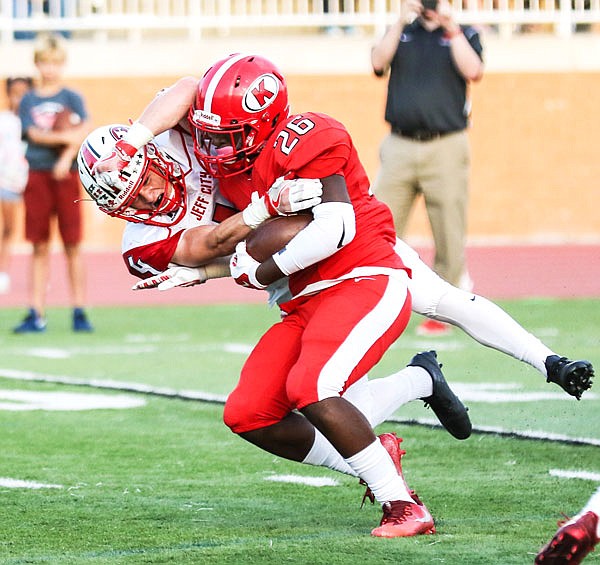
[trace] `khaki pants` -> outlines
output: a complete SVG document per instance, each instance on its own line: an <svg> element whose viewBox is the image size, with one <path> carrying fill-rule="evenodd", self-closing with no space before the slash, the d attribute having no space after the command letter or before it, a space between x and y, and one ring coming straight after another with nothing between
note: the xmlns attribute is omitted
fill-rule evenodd
<svg viewBox="0 0 600 565"><path fill-rule="evenodd" d="M465 248L470 160L470 149L466 131L461 131L430 141L416 141L390 133L382 142L380 149L381 167L373 187L375 195L392 209L397 235L403 237L412 207L419 194L423 194L435 245L434 272L457 287L465 270Z"/></svg>

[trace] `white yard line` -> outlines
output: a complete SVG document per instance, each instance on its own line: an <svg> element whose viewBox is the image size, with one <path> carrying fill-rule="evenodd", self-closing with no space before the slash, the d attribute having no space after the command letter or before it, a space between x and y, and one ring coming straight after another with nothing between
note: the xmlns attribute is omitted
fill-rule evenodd
<svg viewBox="0 0 600 565"><path fill-rule="evenodd" d="M550 469L549 471L549 475L564 478L571 478L582 479L597 482L595 483L600 483L600 473L580 470L572 470Z"/></svg>
<svg viewBox="0 0 600 565"><path fill-rule="evenodd" d="M284 475L274 475L265 477L266 481L300 484L316 487L331 486L339 486L339 482L337 480L327 477L304 476L291 474Z"/></svg>
<svg viewBox="0 0 600 565"><path fill-rule="evenodd" d="M38 482L22 480L11 478L4 477L0 477L0 487L5 488L17 488L40 489L45 488L62 489L63 485L38 483Z"/></svg>
<svg viewBox="0 0 600 565"><path fill-rule="evenodd" d="M222 404L226 401L227 395L223 395L193 390L180 390L164 387L155 387L141 383L94 379L88 379L41 374L29 371L23 371L0 368L0 377L17 380L62 384L140 393L157 396ZM542 431L530 430L517 430L491 426L473 426L474 433L488 434L556 442L577 445L589 445L600 446L600 439L581 437L576 437ZM394 423L435 427L442 427L437 420L429 419L411 419L389 418L388 421ZM563 394L558 397L570 399Z"/></svg>

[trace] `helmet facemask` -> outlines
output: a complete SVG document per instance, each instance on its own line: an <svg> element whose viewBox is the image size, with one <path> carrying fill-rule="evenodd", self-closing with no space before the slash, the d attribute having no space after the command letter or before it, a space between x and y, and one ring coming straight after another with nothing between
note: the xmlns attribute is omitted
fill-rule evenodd
<svg viewBox="0 0 600 565"><path fill-rule="evenodd" d="M251 167L254 159L262 147L256 148L251 152L245 148L252 143L255 133L248 125L230 129L218 129L207 126L196 127L194 131L194 153L204 168L215 177L222 178L230 177L246 170Z"/></svg>
<svg viewBox="0 0 600 565"><path fill-rule="evenodd" d="M168 226L179 222L186 212L185 183L179 164L173 161L153 144L149 143L145 147L146 157L144 170L140 173L136 188L109 215L115 215L129 221L160 226ZM164 189L158 201L154 203L153 207L148 209L134 208L132 205L138 196L141 190L150 180L157 177L162 180ZM131 165L120 172L120 179L127 179ZM149 176L153 172L156 177Z"/></svg>
<svg viewBox="0 0 600 565"><path fill-rule="evenodd" d="M186 213L186 193L184 176L178 163L152 143L148 143L135 154L128 165L121 171L114 171L91 174L93 167L100 158L112 151L116 142L127 129L123 126L107 126L92 132L81 146L78 157L79 174L84 188L104 213L129 221L159 226L170 226L180 221ZM151 208L143 209L133 205L143 188L149 181L156 182L156 176L164 183L164 191Z"/></svg>

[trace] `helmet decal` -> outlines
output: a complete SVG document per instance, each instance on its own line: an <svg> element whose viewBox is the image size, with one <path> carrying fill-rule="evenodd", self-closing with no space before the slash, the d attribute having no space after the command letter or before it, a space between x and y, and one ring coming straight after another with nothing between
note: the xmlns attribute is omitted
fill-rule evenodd
<svg viewBox="0 0 600 565"><path fill-rule="evenodd" d="M260 112L270 105L272 101L276 98L279 91L279 82L275 76L269 73L258 77L249 87L242 101L243 109L249 112Z"/></svg>
<svg viewBox="0 0 600 565"><path fill-rule="evenodd" d="M204 123L211 126L215 127L219 127L221 123L221 116L202 110L197 109L193 111L193 119L200 123Z"/></svg>

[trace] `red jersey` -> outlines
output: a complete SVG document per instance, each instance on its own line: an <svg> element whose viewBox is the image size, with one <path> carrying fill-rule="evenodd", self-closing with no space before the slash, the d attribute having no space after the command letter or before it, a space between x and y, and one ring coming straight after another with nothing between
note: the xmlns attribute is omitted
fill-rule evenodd
<svg viewBox="0 0 600 565"><path fill-rule="evenodd" d="M254 163L251 179L247 176L242 175L220 181L220 189L224 197L235 205L239 210L250 204L250 195L253 190L263 195L277 178L323 178L336 174L344 177L355 215L356 223L356 234L353 240L333 255L301 271L290 275L290 288L294 296L311 283L323 280L336 280L358 267L378 267L398 269L405 268L395 251L396 235L390 209L371 194L369 179L359 159L349 133L340 122L324 114L310 112L291 116L276 129Z"/></svg>

